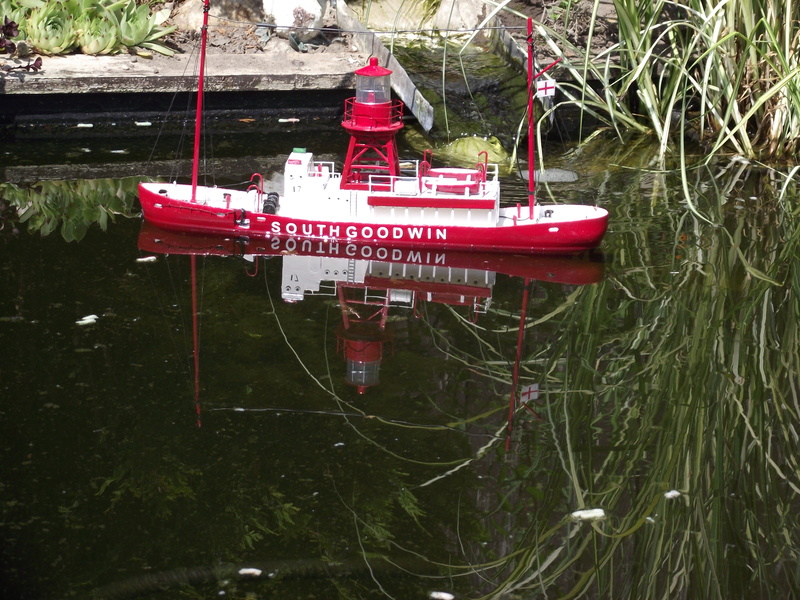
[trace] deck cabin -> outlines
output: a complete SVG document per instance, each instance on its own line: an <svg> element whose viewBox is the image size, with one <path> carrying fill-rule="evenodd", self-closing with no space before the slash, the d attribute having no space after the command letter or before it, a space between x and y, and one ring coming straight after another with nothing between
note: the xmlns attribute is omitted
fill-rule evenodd
<svg viewBox="0 0 800 600"><path fill-rule="evenodd" d="M499 218L499 189L498 168L496 164L480 165L475 168L426 168L426 162L406 161L402 163L400 175L371 175L364 190L341 189L341 174L336 171L334 163L314 160L312 153L297 149L290 154L285 166L284 197L281 203L283 215L307 214L313 205L315 218L344 219L376 223L479 226L494 226Z"/></svg>

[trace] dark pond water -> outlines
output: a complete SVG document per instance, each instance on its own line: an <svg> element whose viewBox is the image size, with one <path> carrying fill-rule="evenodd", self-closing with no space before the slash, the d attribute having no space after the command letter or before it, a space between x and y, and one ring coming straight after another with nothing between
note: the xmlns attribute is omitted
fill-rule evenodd
<svg viewBox="0 0 800 600"><path fill-rule="evenodd" d="M578 182L551 186L558 199L600 203L612 211L611 228L599 255L579 261L522 261L527 278L508 275L521 267L478 262L435 270L416 257L400 272L386 260L243 257L185 254L179 238L166 254L152 251L140 219L116 214L135 209L132 180L124 141L73 140L77 154L103 155L103 179L56 177L61 167L9 158L1 194L7 203L38 209L19 236L5 220L0 241L0 591L3 598L542 598L786 598L798 588L800 355L797 187L783 173L724 159L688 171L685 196L678 173L660 168L647 142L598 139L579 149L552 148L550 163L580 172ZM252 158L233 156L225 177L245 179ZM525 185L509 175L508 199L522 199ZM259 161L278 165L283 158L266 153ZM66 171L86 168L80 157Z"/></svg>

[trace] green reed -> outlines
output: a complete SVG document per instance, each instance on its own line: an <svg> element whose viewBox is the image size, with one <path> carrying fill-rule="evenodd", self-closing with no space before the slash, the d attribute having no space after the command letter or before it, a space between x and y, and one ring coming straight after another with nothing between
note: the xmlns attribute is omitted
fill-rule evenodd
<svg viewBox="0 0 800 600"><path fill-rule="evenodd" d="M724 1L694 0L644 2L614 0L620 37L618 43L596 56L570 42L567 36L541 24L536 29L555 54L570 58L564 63L574 83L562 86L570 100L618 129L651 130L659 141L661 154L665 154L677 135L691 135L705 144L712 155L727 147L746 157L785 158L797 152L800 138L800 88L796 81L800 68L797 60L799 7L795 2L767 0ZM596 28L599 0L595 0L589 37Z"/></svg>
<svg viewBox="0 0 800 600"><path fill-rule="evenodd" d="M473 575L492 582L481 587L484 597L629 597L778 598L798 585L796 535L800 502L800 464L795 451L800 423L800 347L800 272L796 258L800 236L799 216L778 205L795 203L800 190L781 173L734 161L719 160L688 173L688 184L706 221L673 200L681 195L680 171L638 172L618 203L618 220L642 223L610 237L608 277L600 284L567 290L546 289L548 295L563 293L561 309L542 315L532 308L521 373L523 383L540 381L542 404L535 407L544 420L518 432L511 460L517 467L496 481L516 524L513 550L472 566ZM513 312L495 314L508 319L508 329L482 334L485 363L478 363L487 379L510 378L508 363L503 368L500 336L514 336ZM570 512L584 508L603 508L608 518L593 522L572 521Z"/></svg>

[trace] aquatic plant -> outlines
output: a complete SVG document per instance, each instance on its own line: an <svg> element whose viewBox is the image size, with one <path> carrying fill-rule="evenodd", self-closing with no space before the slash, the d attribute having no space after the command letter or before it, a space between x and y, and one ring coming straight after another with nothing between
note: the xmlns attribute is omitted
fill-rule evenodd
<svg viewBox="0 0 800 600"><path fill-rule="evenodd" d="M614 0L618 21L619 43L595 56L591 55L591 38L597 26L598 0L594 0L586 47L580 47L565 34L539 23L536 28L554 54L572 58L564 63L575 83L562 85L572 103L578 104L616 129L650 130L657 136L663 156L677 137L693 136L706 145L711 155L727 147L746 157L779 158L790 156L800 148L800 87L796 82L800 69L796 54L800 40L793 25L800 19L800 5L789 1L756 0L738 1L685 0L679 3L662 0L648 4L631 0ZM558 30L569 31L568 22Z"/></svg>
<svg viewBox="0 0 800 600"><path fill-rule="evenodd" d="M699 211L722 225L711 225L674 201L682 196L680 172L655 171L616 193L626 196L617 219L630 225L606 247L609 277L601 283L573 290L558 308L538 317L532 309L520 372L523 383L540 382L537 422L521 407L515 418L528 424L517 428L508 470L483 484L497 490L496 510L508 511L515 518L511 546L501 557L488 553L455 571L479 583L485 599L534 595L568 597L778 597L797 586L797 572L775 566L794 563L800 549L788 533L799 527L800 482L794 449L800 416L797 394L800 277L794 257L800 242L800 221L782 206L796 203L799 192L789 173L754 167L742 160L719 158L687 175ZM488 380L512 382L507 351L515 334L515 313L492 307L489 312L508 319L508 327L491 330L460 321L480 342L480 351L459 348L437 333L441 348ZM573 518L575 510L603 509L604 520L590 521ZM613 162L630 164L621 150ZM539 296L559 293L548 287ZM491 455L466 460L491 460Z"/></svg>
<svg viewBox="0 0 800 600"><path fill-rule="evenodd" d="M117 215L130 216L135 197L136 186L140 178L120 179L77 180L69 181L43 181L31 186L24 187L9 183L0 183L0 199L7 205L16 208L19 223L23 223L29 233L37 232L44 237L60 227L63 238L67 241L80 241L94 223L105 231L109 220L113 220Z"/></svg>

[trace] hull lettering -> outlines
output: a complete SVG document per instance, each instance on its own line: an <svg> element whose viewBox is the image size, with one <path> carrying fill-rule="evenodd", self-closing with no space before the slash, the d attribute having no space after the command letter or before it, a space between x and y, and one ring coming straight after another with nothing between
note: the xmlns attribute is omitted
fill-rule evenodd
<svg viewBox="0 0 800 600"><path fill-rule="evenodd" d="M408 227L394 226L351 225L343 226L336 224L297 222L290 222L270 221L267 226L267 233L279 236L332 239L344 237L353 240L373 241L378 240L394 240L403 241L426 240L447 241L447 227L440 227L406 226Z"/></svg>

